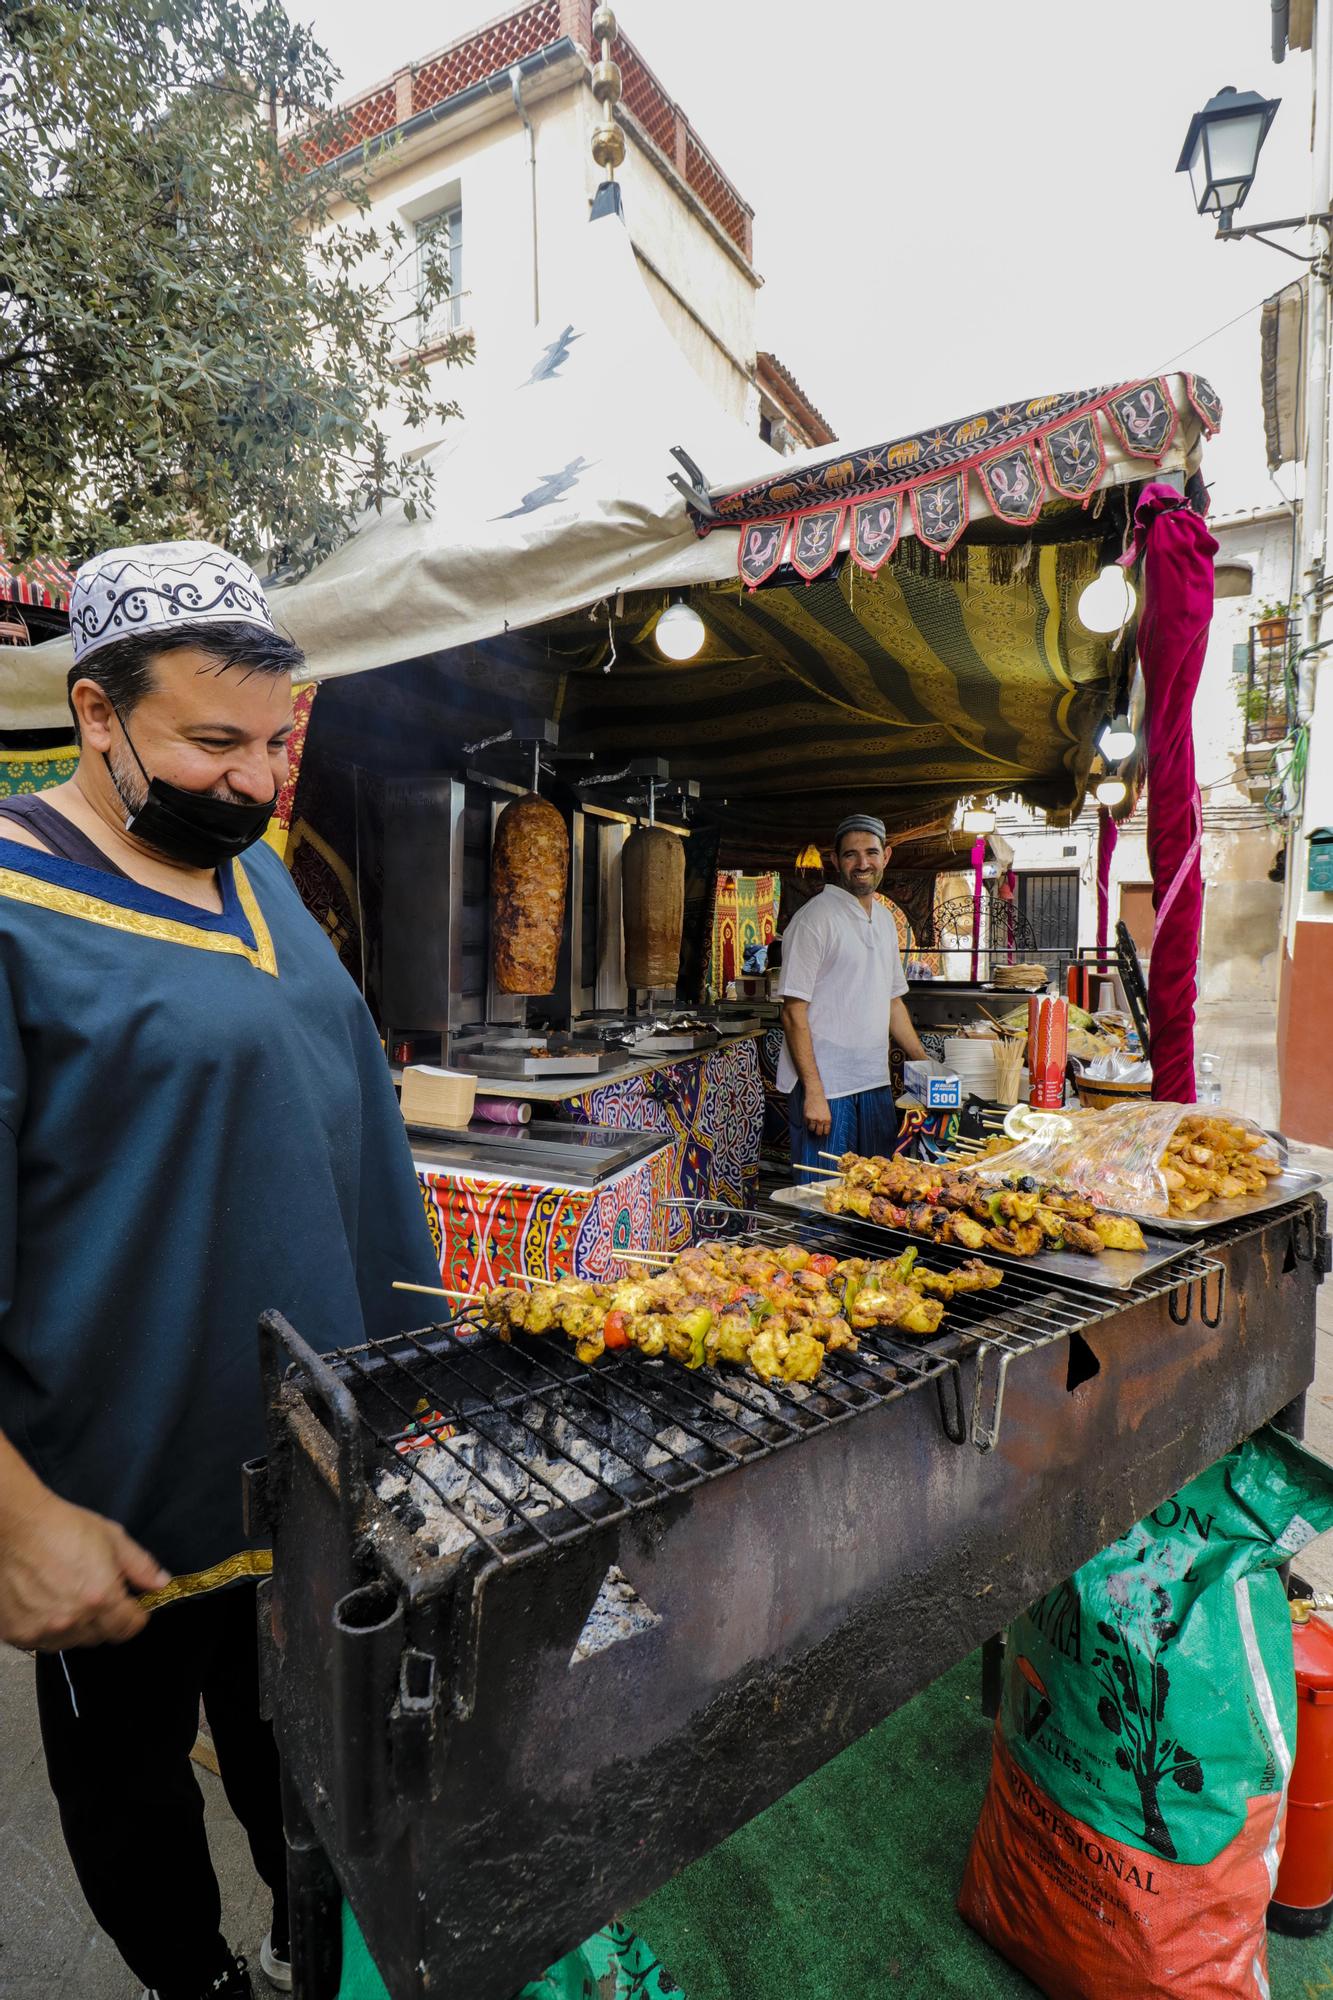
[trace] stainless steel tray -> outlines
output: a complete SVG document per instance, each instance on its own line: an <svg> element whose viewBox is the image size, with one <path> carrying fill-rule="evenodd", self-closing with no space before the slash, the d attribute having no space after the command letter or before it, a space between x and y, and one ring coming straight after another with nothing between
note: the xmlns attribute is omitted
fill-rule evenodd
<svg viewBox="0 0 1333 2000"><path fill-rule="evenodd" d="M1097 1256L1045 1249L1029 1257L1017 1257L987 1248L977 1253L987 1263L1029 1271L1039 1271L1101 1290L1121 1291L1185 1253L1186 1246L1178 1241L1149 1237L1146 1251L1106 1251ZM824 1215L823 1187L793 1186L778 1189L768 1197L774 1204ZM929 1243L909 1231L889 1228L858 1217L847 1217L858 1226L876 1230L899 1243L915 1243L928 1253Z"/></svg>
<svg viewBox="0 0 1333 2000"><path fill-rule="evenodd" d="M650 1033L635 1041L632 1046L632 1060L650 1059L661 1054L679 1054L699 1052L715 1047L721 1038L719 1030Z"/></svg>
<svg viewBox="0 0 1333 2000"><path fill-rule="evenodd" d="M1134 1214L1143 1227L1172 1236L1192 1239L1224 1224L1249 1219L1297 1199L1319 1188L1325 1177L1308 1169L1286 1168L1280 1176L1269 1181L1264 1193L1208 1203L1201 1209L1186 1217L1166 1217L1125 1209L1125 1213Z"/></svg>
<svg viewBox="0 0 1333 2000"><path fill-rule="evenodd" d="M592 1054L550 1056L529 1056L516 1049L512 1051L456 1051L451 1058L452 1067L461 1071L489 1078L532 1080L564 1076L594 1075L606 1069L622 1066L627 1058L618 1055Z"/></svg>
<svg viewBox="0 0 1333 2000"><path fill-rule="evenodd" d="M526 1178L576 1188L595 1187L659 1151L669 1142L661 1132L641 1132L594 1126L577 1126L555 1120L533 1121L527 1125L511 1127L475 1122L465 1131L452 1133L408 1127L412 1151L419 1169L469 1176Z"/></svg>

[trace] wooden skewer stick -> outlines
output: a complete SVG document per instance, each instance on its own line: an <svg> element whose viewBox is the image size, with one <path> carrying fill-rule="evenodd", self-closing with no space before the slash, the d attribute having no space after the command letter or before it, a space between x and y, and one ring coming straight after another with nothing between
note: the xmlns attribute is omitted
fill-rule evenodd
<svg viewBox="0 0 1333 2000"><path fill-rule="evenodd" d="M669 1253L655 1253L627 1250L618 1250L611 1253L617 1261L627 1261L644 1264L650 1264L665 1268L673 1261Z"/></svg>
<svg viewBox="0 0 1333 2000"><path fill-rule="evenodd" d="M840 1162L843 1155L835 1155L825 1150L820 1149L820 1158Z"/></svg>
<svg viewBox="0 0 1333 2000"><path fill-rule="evenodd" d="M440 1287L424 1285L406 1281L393 1281L392 1288L396 1291L409 1292L440 1297L455 1301L462 1300L477 1303L475 1294L458 1292Z"/></svg>
<svg viewBox="0 0 1333 2000"><path fill-rule="evenodd" d="M816 1166L806 1163L798 1163L793 1166L793 1171L818 1175L840 1180L844 1177L840 1170Z"/></svg>

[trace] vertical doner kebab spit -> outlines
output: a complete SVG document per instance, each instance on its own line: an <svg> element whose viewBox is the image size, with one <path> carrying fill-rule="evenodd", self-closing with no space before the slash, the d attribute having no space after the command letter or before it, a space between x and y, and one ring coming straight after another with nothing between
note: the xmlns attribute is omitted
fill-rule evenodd
<svg viewBox="0 0 1333 2000"><path fill-rule="evenodd" d="M491 858L491 888L495 985L501 993L544 996L554 990L564 925L569 863L569 838L561 813L534 792L507 804L497 820Z"/></svg>
<svg viewBox="0 0 1333 2000"><path fill-rule="evenodd" d="M626 981L631 988L675 988L678 979L684 916L685 855L683 842L667 829L651 825L637 828L626 840L622 852L622 883Z"/></svg>

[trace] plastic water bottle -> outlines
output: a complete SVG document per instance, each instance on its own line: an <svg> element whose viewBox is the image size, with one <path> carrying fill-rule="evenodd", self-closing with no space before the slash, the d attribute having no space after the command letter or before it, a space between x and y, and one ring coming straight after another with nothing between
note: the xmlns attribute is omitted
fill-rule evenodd
<svg viewBox="0 0 1333 2000"><path fill-rule="evenodd" d="M1212 1054L1200 1053L1196 1062L1196 1093L1199 1104L1220 1105L1222 1101L1221 1081L1217 1073L1218 1059Z"/></svg>

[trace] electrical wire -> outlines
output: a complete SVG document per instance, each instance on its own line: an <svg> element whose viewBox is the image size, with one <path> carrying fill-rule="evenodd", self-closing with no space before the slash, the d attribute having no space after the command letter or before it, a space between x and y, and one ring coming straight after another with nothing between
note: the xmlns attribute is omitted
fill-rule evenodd
<svg viewBox="0 0 1333 2000"><path fill-rule="evenodd" d="M1172 367L1175 362L1182 359L1262 308L1272 294L1267 292L1263 297L1249 307L1171 356L1159 368L1156 372L1163 372Z"/></svg>

